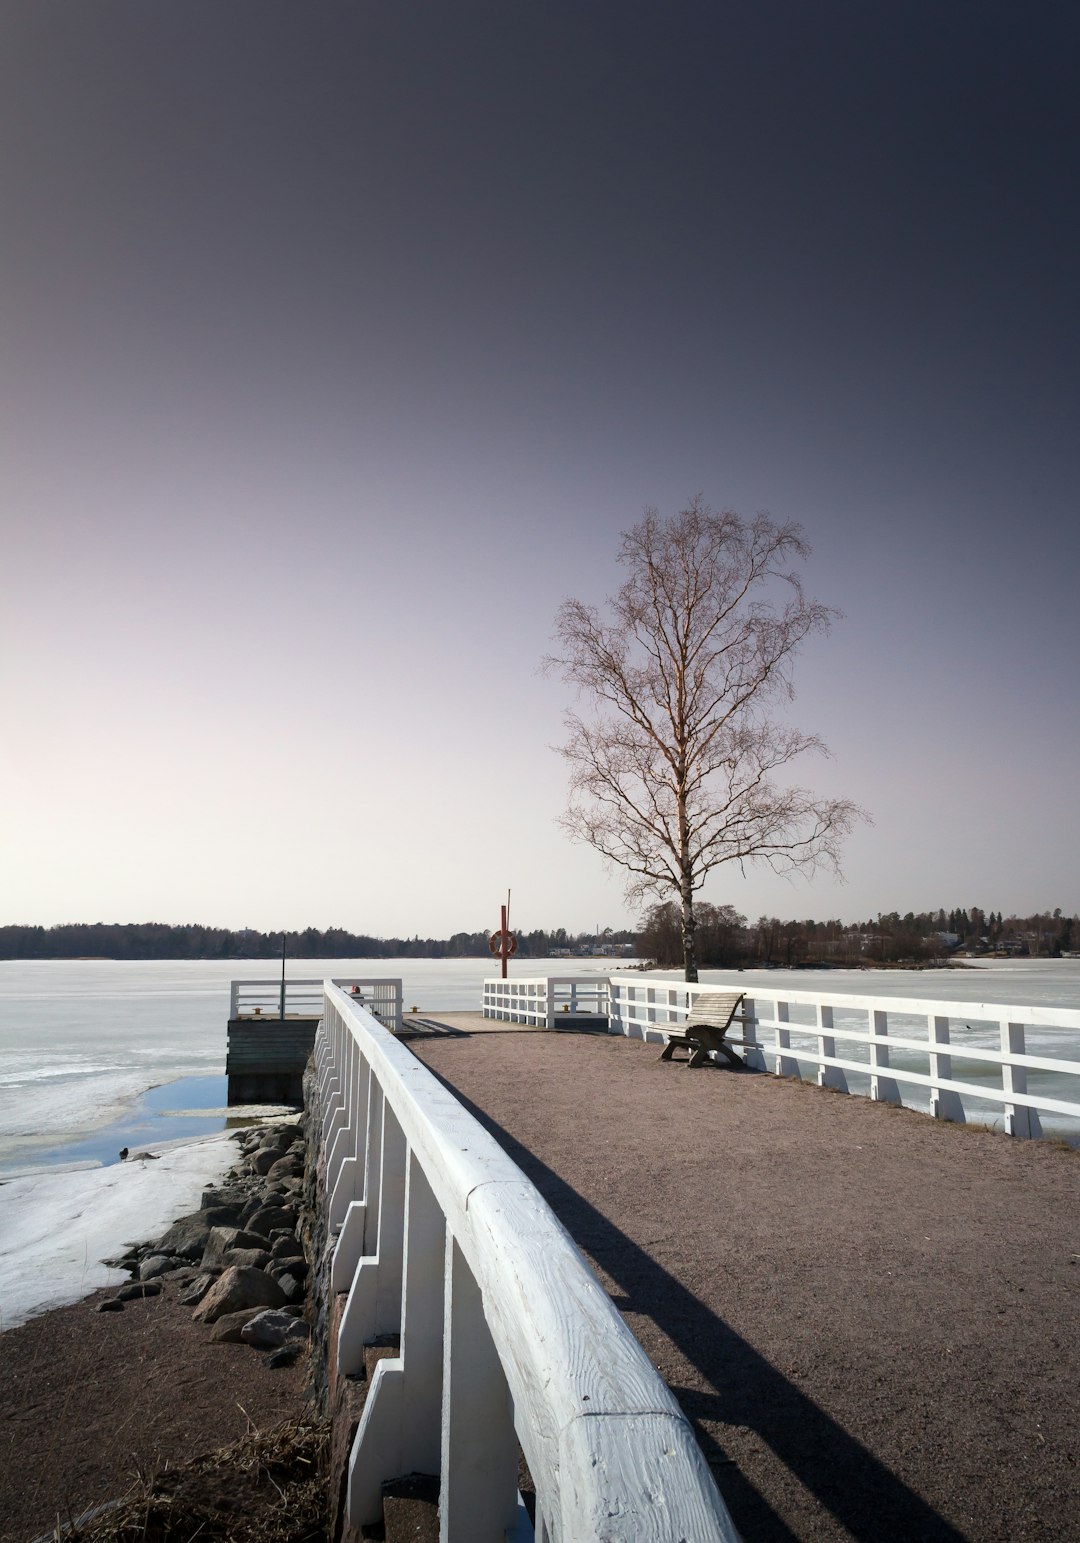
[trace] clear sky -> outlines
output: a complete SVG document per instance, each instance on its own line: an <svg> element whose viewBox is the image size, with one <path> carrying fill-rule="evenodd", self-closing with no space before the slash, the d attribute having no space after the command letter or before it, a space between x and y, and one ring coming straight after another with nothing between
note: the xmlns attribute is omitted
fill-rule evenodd
<svg viewBox="0 0 1080 1543"><path fill-rule="evenodd" d="M600 600L618 584L617 538L650 504L672 513L700 490L713 505L800 521L813 547L807 587L847 619L803 653L791 721L826 738L833 759L804 766L801 781L858 800L875 818L848 843L845 885L717 871L704 893L750 914L860 918L884 909L1080 907L1078 212L1080 12L1074 4L932 3L526 0L333 0L8 0L0 12L0 922L164 920L435 935L492 924L507 886L522 927L632 922L619 879L558 831L566 769L556 754L566 689L536 673L564 597Z"/></svg>

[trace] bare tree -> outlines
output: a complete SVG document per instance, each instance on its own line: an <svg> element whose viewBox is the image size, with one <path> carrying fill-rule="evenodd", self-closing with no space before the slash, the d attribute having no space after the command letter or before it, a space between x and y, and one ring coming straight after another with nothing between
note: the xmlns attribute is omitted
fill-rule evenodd
<svg viewBox="0 0 1080 1543"><path fill-rule="evenodd" d="M597 608L574 599L564 603L555 619L559 653L545 661L592 702L590 717L567 713L569 736L562 752L572 767L570 804L562 822L569 833L628 871L628 897L679 895L686 980L697 981L694 898L712 869L725 862L763 862L778 872L838 866L840 843L861 813L850 801L820 798L801 788L777 784L772 778L803 752L826 750L819 738L773 722L765 711L774 700L792 696L790 670L798 645L811 633L826 631L838 613L807 599L792 563L809 555L798 525L775 523L764 513L747 522L731 511L714 515L699 497L670 520L651 509L622 539L618 558L628 575L603 618Z"/></svg>

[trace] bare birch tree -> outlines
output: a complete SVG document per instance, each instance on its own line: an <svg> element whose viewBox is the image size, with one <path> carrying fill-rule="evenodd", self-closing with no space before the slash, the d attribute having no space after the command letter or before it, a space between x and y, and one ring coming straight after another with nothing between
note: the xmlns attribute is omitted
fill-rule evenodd
<svg viewBox="0 0 1080 1543"><path fill-rule="evenodd" d="M567 713L569 737L561 752L572 767L570 803L562 822L569 833L628 871L628 897L678 895L686 981L697 981L694 899L710 871L723 863L762 862L778 872L812 871L822 864L839 872L839 845L861 813L851 801L824 798L774 780L798 755L828 751L820 739L773 721L766 710L777 700L792 697L791 668L797 648L810 634L825 632L839 613L805 597L795 564L809 554L798 525L775 523L764 513L747 522L731 511L715 515L699 497L672 519L651 510L622 540L618 558L628 576L603 617L597 608L574 599L564 603L555 619L559 653L545 662L592 702L590 715Z"/></svg>

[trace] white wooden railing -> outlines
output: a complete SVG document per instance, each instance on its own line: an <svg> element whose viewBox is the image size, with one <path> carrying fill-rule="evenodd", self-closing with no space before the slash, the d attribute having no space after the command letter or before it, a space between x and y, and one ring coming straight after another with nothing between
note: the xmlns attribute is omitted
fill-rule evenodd
<svg viewBox="0 0 1080 1543"><path fill-rule="evenodd" d="M483 981L483 1015L487 1018L557 1028L561 1018L585 1014L603 1016L607 1013L608 983L607 978L594 976L546 976L544 977L488 978Z"/></svg>
<svg viewBox="0 0 1080 1543"><path fill-rule="evenodd" d="M1080 1010L851 995L843 992L784 990L768 993L756 985L747 994L739 1036L762 1047L744 1052L748 1066L784 1076L810 1076L822 1085L892 1103L908 1103L949 1121L997 1119L1008 1134L1028 1138L1042 1135L1042 1115L1063 1133L1080 1134L1080 1060L1056 1052L1066 1037L1067 1048L1080 1042ZM609 982L608 1031L662 1042L664 1024L684 1022L695 994L718 989L716 982L696 986L615 976ZM745 983L733 976L722 985L744 990Z"/></svg>
<svg viewBox="0 0 1080 1543"><path fill-rule="evenodd" d="M347 1292L336 1348L340 1374L359 1373L365 1344L377 1336L400 1334L400 1350L376 1367L352 1450L347 1491L347 1518L354 1527L379 1522L382 1482L413 1472L439 1475L441 1543L482 1543L534 1537L549 1543L622 1539L736 1543L736 1534L687 1420L566 1232L533 1185L451 1093L346 992L328 982L316 1047L333 1252L330 1275L333 1292ZM517 1490L519 1442L537 1490L535 1532Z"/></svg>
<svg viewBox="0 0 1080 1543"><path fill-rule="evenodd" d="M231 981L230 1019L259 1016L273 1018L288 1016L319 1018L324 1010L324 979L286 979L284 984L280 978ZM357 994L364 1005L382 1022L396 1031L401 1030L403 990L401 978L334 978L333 983Z"/></svg>

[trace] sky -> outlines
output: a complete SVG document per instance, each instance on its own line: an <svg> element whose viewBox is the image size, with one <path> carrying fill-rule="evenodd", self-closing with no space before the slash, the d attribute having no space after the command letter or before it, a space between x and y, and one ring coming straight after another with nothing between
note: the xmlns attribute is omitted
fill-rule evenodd
<svg viewBox="0 0 1080 1543"><path fill-rule="evenodd" d="M507 888L521 928L633 925L621 877L559 830L567 768L556 752L569 690L538 671L564 598L601 603L619 585L618 540L649 505L673 514L700 492L712 506L800 522L812 547L805 584L845 618L801 653L789 721L827 741L832 755L799 768L805 786L854 799L873 816L846 843L844 882L717 869L703 896L749 915L861 919L886 909L1080 909L1078 646L1080 11L1067 4L668 3L588 0L332 3L285 0L6 0L0 32L0 922L162 921L430 936L494 925Z"/></svg>

